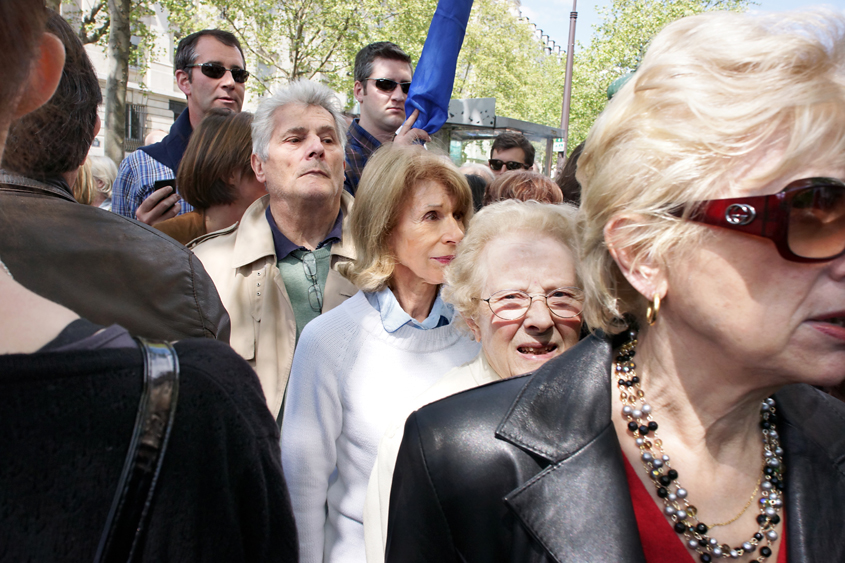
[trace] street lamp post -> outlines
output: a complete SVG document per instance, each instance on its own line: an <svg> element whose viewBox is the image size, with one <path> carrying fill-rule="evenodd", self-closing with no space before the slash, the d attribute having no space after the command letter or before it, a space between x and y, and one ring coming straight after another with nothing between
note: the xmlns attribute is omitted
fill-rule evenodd
<svg viewBox="0 0 845 563"><path fill-rule="evenodd" d="M566 68L564 92L562 107L561 123L560 128L564 130L564 148L563 152L558 154L558 170L562 167L566 156L568 145L568 132L571 98L572 76L575 36L577 13L577 0L573 0L573 7L570 16L570 26L566 59Z"/></svg>

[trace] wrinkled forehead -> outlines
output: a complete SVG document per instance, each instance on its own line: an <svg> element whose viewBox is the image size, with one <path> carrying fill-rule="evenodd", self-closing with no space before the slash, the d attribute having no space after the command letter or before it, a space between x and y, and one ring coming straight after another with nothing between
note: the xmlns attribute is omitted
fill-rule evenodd
<svg viewBox="0 0 845 563"><path fill-rule="evenodd" d="M277 108L273 115L274 128L273 137L283 134L287 131L296 129L300 131L317 132L331 131L332 135L339 138L340 133L337 128L338 126L333 116L327 109L318 105L304 104L297 102L291 102Z"/></svg>
<svg viewBox="0 0 845 563"><path fill-rule="evenodd" d="M484 284L489 291L508 289L528 290L530 285L538 285L546 291L559 287L577 286L576 257L571 249L561 241L544 233L527 230L521 230L500 235L493 238L485 245L481 255L481 266L486 273Z"/></svg>

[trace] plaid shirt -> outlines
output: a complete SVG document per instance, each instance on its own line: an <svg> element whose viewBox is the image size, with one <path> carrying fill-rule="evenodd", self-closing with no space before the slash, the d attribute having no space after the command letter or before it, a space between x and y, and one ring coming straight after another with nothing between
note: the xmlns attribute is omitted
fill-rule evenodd
<svg viewBox="0 0 845 563"><path fill-rule="evenodd" d="M346 159L346 166L344 188L354 196L363 170L371 154L382 144L360 126L358 119L354 119L347 132Z"/></svg>
<svg viewBox="0 0 845 563"><path fill-rule="evenodd" d="M113 186L112 211L135 220L135 212L140 205L153 191L153 185L156 181L175 178L175 172L170 168L159 162L143 151L137 149L122 161L115 181ZM184 200L180 200L181 208L180 214L186 213L193 210L192 206Z"/></svg>

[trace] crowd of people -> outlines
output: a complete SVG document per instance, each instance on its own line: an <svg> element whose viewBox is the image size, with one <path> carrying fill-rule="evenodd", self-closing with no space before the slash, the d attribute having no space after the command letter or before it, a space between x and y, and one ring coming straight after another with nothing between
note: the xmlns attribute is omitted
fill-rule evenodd
<svg viewBox="0 0 845 563"><path fill-rule="evenodd" d="M837 523L845 497L845 405L840 401L845 369L845 16L820 9L776 17L720 12L681 18L655 36L634 75L617 92L554 180L534 171L535 150L528 137L508 130L495 137L487 165L454 166L404 108L415 75L411 57L391 41L368 44L355 57L353 93L361 115L344 115L335 92L316 81L296 80L261 98L254 114L241 111L249 74L239 39L214 28L183 37L174 55L175 81L188 102L167 135L116 162L87 154L99 129L100 84L79 38L63 18L33 0L0 2L0 50L10 55L0 77L0 407L8 426L0 439L0 561L488 562L579 561L666 562L845 560L845 542Z"/></svg>

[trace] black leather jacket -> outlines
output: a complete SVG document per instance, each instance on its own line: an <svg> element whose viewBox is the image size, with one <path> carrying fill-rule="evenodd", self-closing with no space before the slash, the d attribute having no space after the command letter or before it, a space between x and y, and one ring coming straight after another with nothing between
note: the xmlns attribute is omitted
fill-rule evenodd
<svg viewBox="0 0 845 563"><path fill-rule="evenodd" d="M35 293L66 307L92 322L102 325L119 324L134 335L161 340L177 340L190 337L215 338L228 343L231 322L211 279L192 252L164 234L139 222L95 207L77 204L63 180L40 182L0 172L0 257L18 282Z"/></svg>
<svg viewBox="0 0 845 563"><path fill-rule="evenodd" d="M389 563L434 562L645 562L628 488L622 454L611 420L611 343L592 335L533 375L497 382L431 404L409 416L395 471L390 504L386 558ZM785 518L789 562L845 561L845 404L806 385L792 385L776 393L787 481Z"/></svg>

